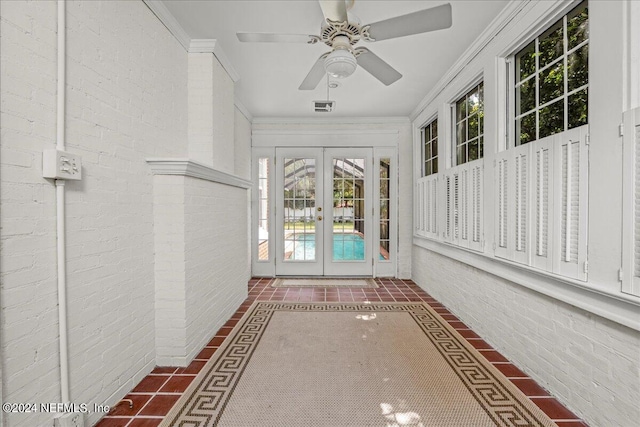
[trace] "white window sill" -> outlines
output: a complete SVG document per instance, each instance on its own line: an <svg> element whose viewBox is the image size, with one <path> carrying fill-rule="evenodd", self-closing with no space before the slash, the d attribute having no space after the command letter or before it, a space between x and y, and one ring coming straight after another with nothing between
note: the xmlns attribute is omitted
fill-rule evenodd
<svg viewBox="0 0 640 427"><path fill-rule="evenodd" d="M472 266L540 293L600 316L640 332L640 298L621 293L615 293L605 289L598 289L589 283L567 278L478 252L420 236L414 235L413 244L417 246Z"/></svg>

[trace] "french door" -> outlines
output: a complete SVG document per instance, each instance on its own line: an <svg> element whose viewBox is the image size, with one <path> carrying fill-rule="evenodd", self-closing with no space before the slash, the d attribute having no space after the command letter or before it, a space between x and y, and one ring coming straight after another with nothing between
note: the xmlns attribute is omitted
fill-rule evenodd
<svg viewBox="0 0 640 427"><path fill-rule="evenodd" d="M372 150L368 148L276 148L276 276L372 276L373 255L372 220L373 213L372 196Z"/></svg>

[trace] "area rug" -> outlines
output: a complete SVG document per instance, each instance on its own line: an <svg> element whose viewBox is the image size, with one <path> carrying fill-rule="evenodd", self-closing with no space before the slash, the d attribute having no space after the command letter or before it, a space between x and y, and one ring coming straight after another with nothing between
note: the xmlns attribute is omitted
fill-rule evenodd
<svg viewBox="0 0 640 427"><path fill-rule="evenodd" d="M319 278L278 278L270 285L273 287L314 287L337 288L345 287L354 288L377 288L378 286L374 279L368 278Z"/></svg>
<svg viewBox="0 0 640 427"><path fill-rule="evenodd" d="M332 426L379 426L383 427L418 426L429 427L556 426L552 421L431 308L422 303L311 303L255 302L167 416L160 427L180 427L228 426L235 427Z"/></svg>

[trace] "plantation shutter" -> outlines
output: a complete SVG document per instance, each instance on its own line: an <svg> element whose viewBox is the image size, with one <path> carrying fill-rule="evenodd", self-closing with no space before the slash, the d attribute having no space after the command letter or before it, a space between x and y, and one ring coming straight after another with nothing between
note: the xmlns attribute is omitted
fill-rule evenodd
<svg viewBox="0 0 640 427"><path fill-rule="evenodd" d="M442 192L443 215L442 219L444 226L443 239L455 245L480 251L484 249L482 225L483 218L482 205L482 183L483 161L475 161L454 167L440 174L442 183L433 187L433 216L435 221L438 212L435 205L439 196L437 188ZM434 229L438 226L434 222Z"/></svg>
<svg viewBox="0 0 640 427"><path fill-rule="evenodd" d="M497 204L496 209L496 224L495 255L504 258L510 258L508 243L508 203L509 199L508 194L508 182L509 178L508 173L508 161L507 157L511 151L506 151L498 154L499 157L496 160L496 171L495 175L497 182L495 186L497 193L495 199Z"/></svg>
<svg viewBox="0 0 640 427"><path fill-rule="evenodd" d="M484 245L483 238L483 231L481 228L483 223L482 218L483 201L482 192L482 187L483 165L476 165L471 168L470 173L471 177L469 183L468 226L470 230L469 241L468 243L470 248L478 250L482 250Z"/></svg>
<svg viewBox="0 0 640 427"><path fill-rule="evenodd" d="M431 209L432 229L432 233L436 236L438 232L437 215L437 210L438 188L438 179L436 178L431 181Z"/></svg>
<svg viewBox="0 0 640 427"><path fill-rule="evenodd" d="M459 178L460 192L460 204L459 208L460 214L460 240L465 243L463 244L468 247L468 235L469 227L468 220L469 216L468 207L469 190L468 185L468 169L465 168L459 172L460 180Z"/></svg>
<svg viewBox="0 0 640 427"><path fill-rule="evenodd" d="M586 238L587 234L587 145L586 141L588 126L582 127L570 130L556 136L556 169L559 173L558 177L560 181L556 186L555 204L561 209L555 219L555 230L559 230L555 240L553 271L562 275L582 280L586 280L587 267L585 263L587 256Z"/></svg>
<svg viewBox="0 0 640 427"><path fill-rule="evenodd" d="M635 164L634 170L635 174L634 181L634 195L635 200L634 207L634 234L633 232L634 240L634 281L635 283L640 276L640 148L640 126L636 126L635 131L633 136L635 140Z"/></svg>
<svg viewBox="0 0 640 427"><path fill-rule="evenodd" d="M459 177L457 173L454 173L452 177L453 185L453 233L452 238L457 241L459 238L460 226L460 200L459 193L460 195L459 186Z"/></svg>
<svg viewBox="0 0 640 427"><path fill-rule="evenodd" d="M511 259L518 262L529 264L529 247L528 212L530 204L528 199L529 195L528 187L529 183L529 170L528 163L530 158L529 154L531 147L530 145L525 145L513 149L514 180L513 196L508 199L514 205L510 211L512 216L508 222L513 228L513 240L510 251Z"/></svg>
<svg viewBox="0 0 640 427"><path fill-rule="evenodd" d="M533 225L533 234L532 265L547 271L551 271L553 266L552 259L552 246L550 242L552 231L551 213L553 212L553 176L552 161L553 144L554 140L550 137L539 142L536 146L532 156L534 164L534 174L532 175L534 191L532 195L534 200L532 217Z"/></svg>
<svg viewBox="0 0 640 427"><path fill-rule="evenodd" d="M531 180L530 175L531 143L513 148L498 154L496 176L498 181L496 187L496 214L496 237L495 256L530 265L529 255L530 251L530 212L531 208L530 193Z"/></svg>
<svg viewBox="0 0 640 427"><path fill-rule="evenodd" d="M422 235L419 222L420 220L420 216L421 212L420 211L422 204L420 198L420 181L416 181L414 189L414 215L413 219L414 229L414 233L418 235Z"/></svg>
<svg viewBox="0 0 640 427"><path fill-rule="evenodd" d="M624 112L623 159L623 245L622 270L623 274L621 291L633 295L640 296L640 108Z"/></svg>
<svg viewBox="0 0 640 427"><path fill-rule="evenodd" d="M438 180L437 175L431 175L419 179L416 186L416 198L417 202L416 217L416 233L421 236L437 238L437 210L436 206L437 200L437 193Z"/></svg>
<svg viewBox="0 0 640 427"><path fill-rule="evenodd" d="M425 217L425 213L427 205L427 200L425 196L426 184L424 179L419 182L419 204L420 208L419 215L419 227L421 235L425 235L427 231Z"/></svg>
<svg viewBox="0 0 640 427"><path fill-rule="evenodd" d="M446 200L445 219L445 231L444 238L451 241L452 237L452 182L451 176L445 176L445 196Z"/></svg>

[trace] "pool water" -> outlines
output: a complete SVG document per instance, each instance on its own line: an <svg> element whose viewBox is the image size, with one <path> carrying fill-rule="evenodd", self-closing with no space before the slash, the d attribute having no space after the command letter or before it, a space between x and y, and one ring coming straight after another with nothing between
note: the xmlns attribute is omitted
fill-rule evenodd
<svg viewBox="0 0 640 427"><path fill-rule="evenodd" d="M333 261L347 261L364 260L365 254L364 241L361 235L349 233L333 233ZM295 235L294 252L291 259L300 260L311 260L315 259L315 234L311 233L304 233Z"/></svg>

